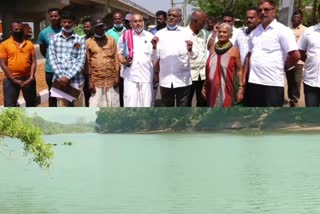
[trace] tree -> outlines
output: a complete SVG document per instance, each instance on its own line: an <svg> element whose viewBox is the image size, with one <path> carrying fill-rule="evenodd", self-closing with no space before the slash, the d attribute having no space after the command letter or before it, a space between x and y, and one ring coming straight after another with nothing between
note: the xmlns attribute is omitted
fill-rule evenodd
<svg viewBox="0 0 320 214"><path fill-rule="evenodd" d="M221 16L222 12L226 11L230 11L234 13L235 18L241 18L243 21L246 15L246 9L257 4L257 0L218 0L214 1L200 0L189 0L189 3L194 6L200 8L200 9L205 11L208 15L213 16L217 18L221 18Z"/></svg>
<svg viewBox="0 0 320 214"><path fill-rule="evenodd" d="M32 123L32 119L28 117L23 109L13 108L9 108L4 110L0 114L0 138L4 138L6 137L19 139L23 143L25 152L29 154L33 155L33 161L37 163L40 167L47 168L49 167L54 154L51 145L45 143L42 137L42 131Z"/></svg>

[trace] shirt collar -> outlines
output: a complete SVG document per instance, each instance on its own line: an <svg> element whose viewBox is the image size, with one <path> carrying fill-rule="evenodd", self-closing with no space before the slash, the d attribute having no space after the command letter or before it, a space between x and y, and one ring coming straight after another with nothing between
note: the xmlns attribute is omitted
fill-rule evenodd
<svg viewBox="0 0 320 214"><path fill-rule="evenodd" d="M192 30L189 24L186 28L187 29L191 32L193 36L197 36L198 37L203 35L204 34L203 29L200 30L198 34L195 34Z"/></svg>
<svg viewBox="0 0 320 214"><path fill-rule="evenodd" d="M58 35L59 35L59 37L66 39L75 38L76 36L77 35L73 32L70 37L66 38L63 34L62 30Z"/></svg>
<svg viewBox="0 0 320 214"><path fill-rule="evenodd" d="M264 29L262 23L259 25L259 27L261 30L266 30L270 28L274 29L275 27L278 23L276 19L275 19Z"/></svg>
<svg viewBox="0 0 320 214"><path fill-rule="evenodd" d="M122 30L123 31L118 32L114 26L112 29L114 32L122 34L123 32L127 30L124 26Z"/></svg>
<svg viewBox="0 0 320 214"><path fill-rule="evenodd" d="M132 29L133 35L135 35L139 37L146 35L145 34L145 30L142 31L140 35L139 35L133 30Z"/></svg>
<svg viewBox="0 0 320 214"><path fill-rule="evenodd" d="M301 23L299 26L295 27L291 26L291 29L296 30L298 30L302 28L303 26Z"/></svg>
<svg viewBox="0 0 320 214"><path fill-rule="evenodd" d="M179 25L175 31L182 31L183 28L180 26ZM162 30L169 31L170 31L167 27Z"/></svg>
<svg viewBox="0 0 320 214"><path fill-rule="evenodd" d="M9 39L10 42L15 44L19 44L12 38L14 37L10 36ZM23 40L20 44L22 44L20 46L22 47L26 44L27 40Z"/></svg>

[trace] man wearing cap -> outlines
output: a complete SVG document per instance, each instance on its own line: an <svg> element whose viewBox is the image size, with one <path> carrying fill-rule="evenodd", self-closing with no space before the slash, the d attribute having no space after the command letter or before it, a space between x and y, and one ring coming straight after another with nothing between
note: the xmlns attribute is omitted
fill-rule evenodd
<svg viewBox="0 0 320 214"><path fill-rule="evenodd" d="M124 21L124 25L126 29L132 29L131 26L131 24L130 23L132 18L132 14L127 14L125 17Z"/></svg>
<svg viewBox="0 0 320 214"><path fill-rule="evenodd" d="M90 38L86 41L86 52L88 64L89 80L89 88L91 91L91 97L89 101L89 107L120 107L118 88L119 80L119 62L117 56L117 45L115 41L112 37L105 35L105 24L99 19L94 22L94 36Z"/></svg>
<svg viewBox="0 0 320 214"><path fill-rule="evenodd" d="M119 44L119 62L125 66L123 74L124 82L124 107L151 107L153 102L153 61L155 52L153 51L153 47L151 43L153 36L150 32L144 30L144 21L142 15L138 14L134 14L131 21L132 29L127 31L120 37Z"/></svg>

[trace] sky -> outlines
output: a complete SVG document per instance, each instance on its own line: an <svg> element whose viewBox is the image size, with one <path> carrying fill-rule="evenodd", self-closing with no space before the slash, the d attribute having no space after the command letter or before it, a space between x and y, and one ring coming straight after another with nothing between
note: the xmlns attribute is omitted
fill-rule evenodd
<svg viewBox="0 0 320 214"><path fill-rule="evenodd" d="M132 0L132 1L149 10L154 13L159 10L162 10L167 11L171 6L171 1L169 0Z"/></svg>
<svg viewBox="0 0 320 214"><path fill-rule="evenodd" d="M99 108L43 108L37 107L39 108L26 108L26 111L29 116L34 116L35 114L45 119L46 120L53 122L57 122L61 123L68 124L74 123L82 119L86 122L91 122L95 121L96 117L96 112L99 111Z"/></svg>
<svg viewBox="0 0 320 214"><path fill-rule="evenodd" d="M154 13L156 13L156 11L161 10L168 11L168 10L171 6L171 0L130 0L149 10ZM183 2L183 0L174 0L174 2ZM190 5L188 8L188 13L190 13L191 9ZM181 7L180 5L179 7Z"/></svg>

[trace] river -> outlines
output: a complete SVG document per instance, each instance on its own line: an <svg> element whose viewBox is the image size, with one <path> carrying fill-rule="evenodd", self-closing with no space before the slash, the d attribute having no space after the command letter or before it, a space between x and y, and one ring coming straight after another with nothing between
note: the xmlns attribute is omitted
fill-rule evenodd
<svg viewBox="0 0 320 214"><path fill-rule="evenodd" d="M112 134L108 135L88 134L60 135L44 136L47 142L54 144L55 156L51 167L47 170L40 169L37 165L30 161L30 157L23 156L23 151L18 141L5 139L0 146L0 214L35 214L39 213L54 214L64 213L91 214L105 213L112 214L212 214L258 214L262 213L279 214L320 214L320 134L293 134L240 135L202 133L176 134L166 134ZM66 141L72 141L72 146L62 145Z"/></svg>

